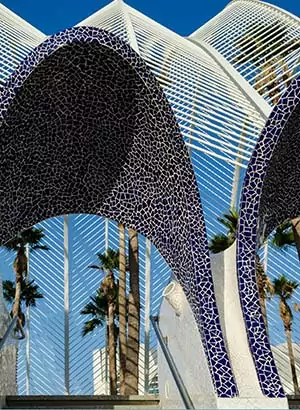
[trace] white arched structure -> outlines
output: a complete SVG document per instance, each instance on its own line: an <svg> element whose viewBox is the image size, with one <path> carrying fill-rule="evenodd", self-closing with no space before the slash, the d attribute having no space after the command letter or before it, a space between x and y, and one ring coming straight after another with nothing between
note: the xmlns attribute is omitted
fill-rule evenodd
<svg viewBox="0 0 300 410"><path fill-rule="evenodd" d="M201 193L201 197L209 237L222 229L217 218L231 206L237 206L243 174L259 135L273 106L291 80L299 73L300 46L300 19L269 4L254 0L233 0L215 17L187 38L182 37L140 13L120 0L115 0L77 25L100 27L118 36L130 45L147 63L163 88L174 112L190 154ZM51 234L53 252L49 257L38 261L33 255L31 263L33 277L38 281L44 275L44 292L48 292L57 308L62 309L70 304L80 309L82 301L87 299L90 293L87 284L79 285L81 278L79 273L90 262L83 259L84 252L94 253L99 252L99 242L103 248L117 246L118 234L116 226L111 222L83 216L69 218L78 253L71 267L65 271L73 275L74 281L69 293L65 290L61 269L68 267L66 251L63 259L63 247L54 245L65 237L65 250L68 246L66 218L46 221L42 224ZM49 303L46 318L49 328L54 329L49 336L51 346L41 366L32 365L31 372L38 375L40 381L30 384L31 391L48 394L54 393L46 383L42 368L48 366L55 375L57 371L54 350L61 357L64 352L64 342L70 340L70 372L67 383L72 392L86 394L90 391L81 381L88 369L83 370L84 354L88 341L84 340L76 353L81 357L77 364L72 355L72 337L79 337L69 328L62 328L63 320L51 316L52 307ZM46 39L45 35L14 14L4 6L0 4L0 83L4 84L5 80L30 51ZM156 250L148 242L141 239L142 295L145 338L145 364L149 363L149 349L156 343L150 332L149 312L156 313L159 307L163 287L168 283L170 271ZM277 275L279 266L281 272L293 276L299 267L296 254L281 255L271 248L265 261L270 276ZM277 319L277 305L270 305L269 317L275 328L281 326ZM25 393L25 379L29 384L24 365L19 375L19 388ZM32 334L39 327L38 316L32 311ZM146 372L145 386L155 377L155 369ZM287 392L291 392L290 379L283 374L283 383ZM31 345L32 356L42 348L40 342ZM60 290L56 295L51 290L53 276ZM285 361L287 356L283 346L281 354L276 350L279 361ZM276 331L270 337L274 345L283 341L277 338ZM57 386L63 383L64 373L57 373ZM50 263L55 267L48 277ZM92 281L95 287L99 279L95 277ZM58 323L61 330L56 331Z"/></svg>

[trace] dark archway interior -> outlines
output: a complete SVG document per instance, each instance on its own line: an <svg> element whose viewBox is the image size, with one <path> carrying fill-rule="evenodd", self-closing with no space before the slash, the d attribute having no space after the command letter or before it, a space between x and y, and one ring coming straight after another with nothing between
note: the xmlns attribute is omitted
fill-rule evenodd
<svg viewBox="0 0 300 410"><path fill-rule="evenodd" d="M186 208L186 188L195 185L194 176L178 131L177 136L166 119L167 114L156 102L143 81L129 64L110 48L94 43L74 43L59 48L39 64L28 77L10 104L0 131L1 161L0 240L6 241L25 228L47 218L67 213L87 213L103 215L125 223L149 237L166 258L174 271L181 270L188 276L193 270L193 260L188 251L184 254L177 251L189 248L190 232L188 228L190 221ZM189 188L194 201L199 201L197 193ZM195 204L195 217L201 216L196 212L199 202ZM194 204L189 200L190 207Z"/></svg>
<svg viewBox="0 0 300 410"><path fill-rule="evenodd" d="M15 211L11 216L7 227L19 225L20 215L38 214L43 219L60 213L62 208L70 213L80 210L99 211L105 199L112 189L126 163L134 138L139 94L146 93L143 84L139 81L133 69L110 49L93 43L89 44L77 43L60 48L38 66L25 82L10 106L5 122L0 131L2 167L0 214L5 214L7 205L5 195L13 200ZM14 182L10 177L13 172ZM78 196L82 200L78 204Z"/></svg>
<svg viewBox="0 0 300 410"><path fill-rule="evenodd" d="M59 48L39 64L26 79L10 104L0 131L1 157L1 184L0 217L2 221L0 228L0 240L7 240L23 229L47 218L67 213L88 213L102 215L123 222L149 237L165 257L173 270L185 272L186 280L194 269L192 256L189 251L192 232L189 228L190 223L199 225L193 229L201 230L201 209L193 172L179 132L170 121L172 112L166 112L166 106L158 104L144 82L131 65L110 48L94 43L74 43Z"/></svg>
<svg viewBox="0 0 300 410"><path fill-rule="evenodd" d="M300 215L300 119L300 104L298 104L290 116L283 129L278 142L275 147L264 179L259 211L260 217L260 229L262 234L266 237L271 233L274 228L287 219L291 219Z"/></svg>

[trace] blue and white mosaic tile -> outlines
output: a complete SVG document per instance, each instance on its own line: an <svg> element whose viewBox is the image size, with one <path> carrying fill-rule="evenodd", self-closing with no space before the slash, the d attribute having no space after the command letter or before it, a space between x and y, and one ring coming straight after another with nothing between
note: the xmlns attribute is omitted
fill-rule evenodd
<svg viewBox="0 0 300 410"><path fill-rule="evenodd" d="M204 220L195 178L189 158L171 109L160 87L143 61L129 46L116 37L100 29L87 27L78 27L63 31L49 38L28 56L11 77L0 94L1 126L0 146L1 158L0 243L4 243L18 232L44 219L67 213L84 213L99 214L122 222L147 236L163 255L183 287L191 306L201 333L216 391L219 397L234 397L237 391L221 330L214 293Z"/></svg>
<svg viewBox="0 0 300 410"><path fill-rule="evenodd" d="M255 276L255 257L257 244L260 237L268 234L280 223L287 219L298 215L300 208L298 198L300 197L299 184L291 183L299 179L299 172L295 158L299 155L300 78L293 81L271 114L255 148L246 173L241 200L240 221L237 250L237 264L239 280L241 303L247 329L249 342L261 387L264 394L269 397L283 397L284 394L271 351L261 312ZM291 196L290 189L294 189Z"/></svg>

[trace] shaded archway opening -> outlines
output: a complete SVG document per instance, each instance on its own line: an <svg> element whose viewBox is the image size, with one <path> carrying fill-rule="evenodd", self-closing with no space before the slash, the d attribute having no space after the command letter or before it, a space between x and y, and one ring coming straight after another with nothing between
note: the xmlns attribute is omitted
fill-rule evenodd
<svg viewBox="0 0 300 410"><path fill-rule="evenodd" d="M241 199L240 222L238 236L238 246L237 263L239 279L241 302L248 334L248 338L260 383L264 391L269 396L275 393L280 396L284 395L271 351L270 343L267 336L261 311L256 283L255 262L256 249L262 238L267 237L277 225L285 220L299 215L299 192L300 188L296 181L300 174L298 164L297 151L299 147L300 79L296 78L290 85L270 116L255 148L246 173ZM269 374L266 378L266 369ZM268 387L267 380L271 383Z"/></svg>
<svg viewBox="0 0 300 410"><path fill-rule="evenodd" d="M281 223L288 219L292 219L300 215L300 124L300 103L298 103L285 124L279 139L274 148L265 177L263 183L262 191L259 208L259 219L260 235L265 238Z"/></svg>
<svg viewBox="0 0 300 410"><path fill-rule="evenodd" d="M2 94L1 115L4 120L1 129L3 180L0 213L1 220L0 235L2 244L20 231L44 219L67 213L96 213L122 222L148 237L160 251L183 286L200 330L217 394L221 397L233 397L237 392L219 322L215 301L204 222L195 177L173 114L161 90L143 62L128 46L115 37L99 29L81 27L64 31L47 40L31 54L14 74Z"/></svg>

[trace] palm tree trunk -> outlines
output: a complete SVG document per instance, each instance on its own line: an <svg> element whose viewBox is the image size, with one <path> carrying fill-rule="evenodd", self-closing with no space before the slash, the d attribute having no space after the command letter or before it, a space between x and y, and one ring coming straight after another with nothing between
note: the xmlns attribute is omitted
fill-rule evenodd
<svg viewBox="0 0 300 410"><path fill-rule="evenodd" d="M15 261L15 266L14 266L16 277L16 282L15 295L13 309L13 317L18 316L20 316L21 298L21 287L23 278L24 266L25 260L27 266L27 259L25 253L24 247L20 247L17 254Z"/></svg>
<svg viewBox="0 0 300 410"><path fill-rule="evenodd" d="M119 290L118 294L119 306L119 348L120 370L120 394L125 396L126 392L125 380L126 372L126 350L127 346L126 323L126 261L125 238L125 228L123 224L118 224L119 230L120 242L119 251Z"/></svg>
<svg viewBox="0 0 300 410"><path fill-rule="evenodd" d="M15 296L13 308L13 317L18 316L19 316L20 310L21 295L21 291L22 275L21 275L18 273L16 273L16 283Z"/></svg>
<svg viewBox="0 0 300 410"><path fill-rule="evenodd" d="M130 281L129 306L128 311L128 338L127 347L126 370L126 395L134 395L138 394L138 373L139 351L140 309L139 278L138 246L138 233L132 229L129 229L129 259Z"/></svg>
<svg viewBox="0 0 300 410"><path fill-rule="evenodd" d="M109 337L108 314L106 317L106 336L105 353L106 351L105 360L105 379L106 385L105 390L109 395L108 391L107 386L108 388L108 379L110 380L108 368L109 366Z"/></svg>
<svg viewBox="0 0 300 410"><path fill-rule="evenodd" d="M294 394L296 395L300 394L299 388L296 371L295 361L292 343L291 334L291 330L290 330L286 328L285 331L287 341L288 351L290 362L292 377L294 389Z"/></svg>
<svg viewBox="0 0 300 410"><path fill-rule="evenodd" d="M256 267L256 280L258 289L259 297L260 304L263 318L267 334L269 336L268 322L267 318L266 299L267 295L266 294L266 284L268 280L268 278L265 273L263 264L261 262L260 258L258 254L256 254L255 269Z"/></svg>
<svg viewBox="0 0 300 410"><path fill-rule="evenodd" d="M108 302L108 323L109 353L109 366L110 388L110 394L112 395L116 395L117 393L117 377L116 362L115 339L114 310L114 303L112 302Z"/></svg>
<svg viewBox="0 0 300 410"><path fill-rule="evenodd" d="M267 317L266 303L265 299L261 298L260 301L260 302L262 313L263 318L267 334L269 337L269 333Z"/></svg>
<svg viewBox="0 0 300 410"><path fill-rule="evenodd" d="M291 222L294 235L299 260L300 260L300 217L298 217L293 219L292 218Z"/></svg>

